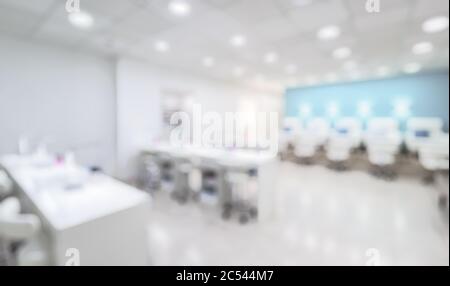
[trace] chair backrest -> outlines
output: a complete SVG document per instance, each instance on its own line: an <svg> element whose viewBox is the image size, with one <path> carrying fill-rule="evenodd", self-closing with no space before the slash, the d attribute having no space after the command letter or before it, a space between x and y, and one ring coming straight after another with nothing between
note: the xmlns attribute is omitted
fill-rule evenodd
<svg viewBox="0 0 450 286"><path fill-rule="evenodd" d="M288 118L284 118L283 122L283 126L282 126L284 135L285 134L294 134L294 135L299 132L302 128L302 125L298 118L294 117L286 117Z"/></svg>
<svg viewBox="0 0 450 286"><path fill-rule="evenodd" d="M441 135L443 129L444 123L441 118L433 117L420 117L422 118L416 117L418 118L411 118L407 123L407 135L411 137L417 137L415 138L426 137L433 137Z"/></svg>
<svg viewBox="0 0 450 286"><path fill-rule="evenodd" d="M23 240L29 238L33 235L40 229L41 225L39 218L35 215L31 214L20 214L20 203L18 199L13 197L3 200L0 204L0 237L9 240Z"/></svg>
<svg viewBox="0 0 450 286"><path fill-rule="evenodd" d="M382 150L388 148L388 149L397 150L402 141L402 135L399 128L399 123L396 119L389 117L381 117L377 118L374 118L369 121L367 127L365 134L364 141L366 145L371 145L372 149L374 148Z"/></svg>
<svg viewBox="0 0 450 286"><path fill-rule="evenodd" d="M313 132L319 135L324 136L328 135L330 128L330 123L327 119L318 117L311 119L307 124L307 130L311 132Z"/></svg>
<svg viewBox="0 0 450 286"><path fill-rule="evenodd" d="M377 117L379 118L374 118L369 121L367 127L367 132L371 134L377 135L381 135L395 133L399 132L399 124L398 120L395 119L390 117Z"/></svg>
<svg viewBox="0 0 450 286"><path fill-rule="evenodd" d="M360 120L356 118L348 117L340 119L335 123L335 130L339 133L343 133L345 132L350 135L353 134L360 134L362 130L362 124Z"/></svg>
<svg viewBox="0 0 450 286"><path fill-rule="evenodd" d="M0 202L0 219L9 217L13 217L19 214L20 212L20 203L18 199L14 197L10 197L5 199Z"/></svg>

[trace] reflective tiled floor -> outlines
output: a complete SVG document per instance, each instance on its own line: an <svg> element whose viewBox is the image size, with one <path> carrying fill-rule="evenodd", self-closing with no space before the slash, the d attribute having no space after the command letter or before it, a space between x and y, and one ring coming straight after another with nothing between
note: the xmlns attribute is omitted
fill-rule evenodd
<svg viewBox="0 0 450 286"><path fill-rule="evenodd" d="M363 170L342 172L337 173L322 166L304 166L285 161L280 164L280 178L274 202L276 214L271 220L241 226L237 220L223 221L217 209L191 203L181 206L170 199L168 194L156 193L149 228L150 257L153 265L374 265L449 265L449 252L448 217L440 212L437 206L438 193L435 187L422 184L418 176L402 176L394 182L388 182L375 178Z"/></svg>

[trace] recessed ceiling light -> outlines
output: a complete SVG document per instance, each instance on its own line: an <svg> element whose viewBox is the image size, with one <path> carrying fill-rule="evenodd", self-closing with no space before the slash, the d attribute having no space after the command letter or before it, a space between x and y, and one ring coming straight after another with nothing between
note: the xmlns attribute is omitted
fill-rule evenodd
<svg viewBox="0 0 450 286"><path fill-rule="evenodd" d="M276 62L277 62L279 57L277 53L273 52L271 52L267 53L264 57L264 62L268 64L272 64Z"/></svg>
<svg viewBox="0 0 450 286"><path fill-rule="evenodd" d="M234 35L231 39L230 41L232 45L236 47L240 47L245 45L247 41L245 36L241 35Z"/></svg>
<svg viewBox="0 0 450 286"><path fill-rule="evenodd" d="M326 26L320 29L317 34L317 37L322 40L328 40L335 39L340 36L341 31L339 27L338 26L330 25L331 26Z"/></svg>
<svg viewBox="0 0 450 286"><path fill-rule="evenodd" d="M212 67L215 63L215 59L211 57L207 57L203 58L202 62L205 67Z"/></svg>
<svg viewBox="0 0 450 286"><path fill-rule="evenodd" d="M423 31L427 33L435 33L440 32L446 30L449 26L449 18L446 16L439 16L431 18L430 18L423 23L422 26Z"/></svg>
<svg viewBox="0 0 450 286"><path fill-rule="evenodd" d="M336 59L345 59L351 56L352 52L350 48L346 47L342 47L333 51L333 57Z"/></svg>
<svg viewBox="0 0 450 286"><path fill-rule="evenodd" d="M413 74L419 72L422 68L422 66L418 63L409 63L404 66L403 71L408 74Z"/></svg>
<svg viewBox="0 0 450 286"><path fill-rule="evenodd" d="M381 77L385 77L391 74L391 69L389 67L385 66L381 66L377 68L376 72L377 76Z"/></svg>
<svg viewBox="0 0 450 286"><path fill-rule="evenodd" d="M81 29L87 29L93 26L94 22L94 19L89 13L81 11L79 12L69 13L68 18L69 22L74 26Z"/></svg>
<svg viewBox="0 0 450 286"><path fill-rule="evenodd" d="M154 46L156 51L161 52L167 52L170 48L170 44L165 41L160 40L160 41L155 42L155 46Z"/></svg>
<svg viewBox="0 0 450 286"><path fill-rule="evenodd" d="M189 3L183 0L174 0L170 2L168 7L170 12L171 12L175 15L180 16L184 16L189 15L191 11L191 7Z"/></svg>
<svg viewBox="0 0 450 286"><path fill-rule="evenodd" d="M233 70L233 75L236 77L240 77L244 75L245 71L246 70L242 67L238 66L239 67L235 67Z"/></svg>
<svg viewBox="0 0 450 286"><path fill-rule="evenodd" d="M296 65L292 64L290 64L286 66L285 69L286 73L292 75L296 73L297 73L298 69Z"/></svg>
<svg viewBox="0 0 450 286"><path fill-rule="evenodd" d="M434 48L432 43L428 42L421 42L416 44L415 44L412 49L412 52L417 55L421 55L430 53L433 49Z"/></svg>

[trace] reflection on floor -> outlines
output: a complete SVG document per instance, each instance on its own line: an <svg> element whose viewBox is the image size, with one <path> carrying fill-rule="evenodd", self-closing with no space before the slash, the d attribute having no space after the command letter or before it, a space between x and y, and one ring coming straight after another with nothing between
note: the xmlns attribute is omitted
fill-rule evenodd
<svg viewBox="0 0 450 286"><path fill-rule="evenodd" d="M337 173L322 166L302 166L288 162L280 163L281 175L275 203L277 215L273 220L241 226L236 220L222 222L219 211L191 203L181 206L164 193L156 193L149 228L149 240L151 261L152 265L374 265L449 265L449 240L448 221L437 208L437 198L438 194L433 186L426 186L421 183L419 178L401 177L396 182L388 182L377 179L362 171L352 171Z"/></svg>

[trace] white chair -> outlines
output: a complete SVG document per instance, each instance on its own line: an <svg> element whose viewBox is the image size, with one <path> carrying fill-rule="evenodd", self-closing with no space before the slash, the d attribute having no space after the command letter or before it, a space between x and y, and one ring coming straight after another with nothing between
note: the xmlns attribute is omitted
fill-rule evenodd
<svg viewBox="0 0 450 286"><path fill-rule="evenodd" d="M296 142L296 139L302 128L302 125L298 118L292 117L288 117L283 120L282 132L280 134L279 147L280 153L281 155L285 155L288 154L291 147L295 146Z"/></svg>
<svg viewBox="0 0 450 286"><path fill-rule="evenodd" d="M294 151L295 156L303 162L306 163L311 163L311 161L315 154L317 149L317 144L315 136L311 133L307 131L303 131L302 133L297 136L297 138Z"/></svg>
<svg viewBox="0 0 450 286"><path fill-rule="evenodd" d="M316 152L320 147L324 146L328 139L330 131L330 123L326 119L317 117L307 122L307 126L300 131L296 141L295 148L295 153L296 157L305 162L309 162L310 163Z"/></svg>
<svg viewBox="0 0 450 286"><path fill-rule="evenodd" d="M426 143L434 138L442 135L444 123L441 118L427 117L420 118L413 118L408 120L406 129L405 140L406 146L410 152L414 153L418 152L421 145Z"/></svg>
<svg viewBox="0 0 450 286"><path fill-rule="evenodd" d="M329 137L330 133L330 123L327 119L318 117L316 117L308 121L306 129L308 133L312 135L314 138L315 142L318 147L323 146L325 145Z"/></svg>
<svg viewBox="0 0 450 286"><path fill-rule="evenodd" d="M345 164L350 158L351 152L353 148L353 140L345 135L334 134L330 139L326 147L326 152L327 158L330 162L329 167L336 170L345 170L346 166Z"/></svg>
<svg viewBox="0 0 450 286"><path fill-rule="evenodd" d="M441 136L435 136L430 140L426 142L422 142L419 148L418 153L419 157L419 161L424 169L430 174L424 178L424 182L430 183L434 181L434 173L441 171L449 171L449 133L446 134L441 134Z"/></svg>
<svg viewBox="0 0 450 286"><path fill-rule="evenodd" d="M16 264L20 266L43 266L48 265L47 256L45 251L38 239L38 233L41 228L41 224L39 219L37 216L30 214L20 214L20 204L17 198L11 197L0 203L0 239L2 242L2 247L3 251L6 256L6 264ZM15 258L11 253L11 245L14 243L24 243L15 252Z"/></svg>
<svg viewBox="0 0 450 286"><path fill-rule="evenodd" d="M362 131L362 123L359 119L351 117L346 117L337 121L334 126L334 134L344 135L345 136L349 138L352 142L352 147L355 148L359 148L362 141L363 132Z"/></svg>
<svg viewBox="0 0 450 286"><path fill-rule="evenodd" d="M362 126L361 122L357 119L353 118L344 118L336 122L335 126L330 135L327 145L326 144L327 157L330 162L330 167L331 167L337 170L341 170L346 169L345 162L349 160L352 150L356 148L361 144L362 132Z"/></svg>
<svg viewBox="0 0 450 286"><path fill-rule="evenodd" d="M12 193L12 188L13 186L11 181L7 175L4 171L0 170L0 200L8 196Z"/></svg>
<svg viewBox="0 0 450 286"><path fill-rule="evenodd" d="M368 122L367 129L364 136L364 143L367 149L369 160L370 162L375 168L372 173L376 176L390 180L395 178L396 174L390 167L395 164L397 154L399 153L402 140L401 134L399 130L399 125L398 121L392 118L374 118Z"/></svg>

